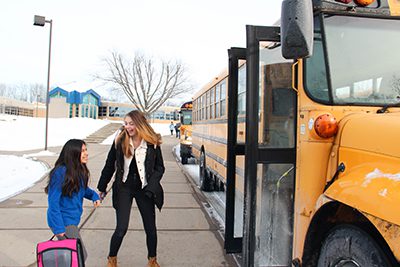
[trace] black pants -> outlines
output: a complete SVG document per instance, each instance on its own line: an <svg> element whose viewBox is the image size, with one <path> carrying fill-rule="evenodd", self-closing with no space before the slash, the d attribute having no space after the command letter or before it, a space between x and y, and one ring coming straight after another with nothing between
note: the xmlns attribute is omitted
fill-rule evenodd
<svg viewBox="0 0 400 267"><path fill-rule="evenodd" d="M146 235L146 242L148 253L148 257L156 257L157 239L157 234L155 218L155 208L154 199L150 198L144 194L144 190L133 193L131 189L122 186L118 193L118 203L116 209L116 222L117 220L116 228L111 239L109 256L116 256L122 243L122 241L128 229L131 209L133 198L135 198L139 211L141 215Z"/></svg>

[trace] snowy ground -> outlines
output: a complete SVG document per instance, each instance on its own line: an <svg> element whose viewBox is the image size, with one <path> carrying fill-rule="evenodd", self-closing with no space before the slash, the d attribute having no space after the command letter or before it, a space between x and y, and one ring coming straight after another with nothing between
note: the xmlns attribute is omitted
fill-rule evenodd
<svg viewBox="0 0 400 267"><path fill-rule="evenodd" d="M45 119L0 114L0 155L0 191L0 202L5 200L32 186L37 181L47 174L49 170L43 163L35 160L35 156L42 155L51 155L52 153L48 151L43 151L33 154L26 154L22 157L7 155L7 151L22 151L44 149L45 131ZM83 139L89 135L112 121L102 120L96 120L84 118L62 119L54 119L50 118L48 124L48 147L61 146L67 141L72 138ZM162 135L170 135L168 124L152 124L154 130ZM114 135L112 135L103 142L103 144L111 145Z"/></svg>

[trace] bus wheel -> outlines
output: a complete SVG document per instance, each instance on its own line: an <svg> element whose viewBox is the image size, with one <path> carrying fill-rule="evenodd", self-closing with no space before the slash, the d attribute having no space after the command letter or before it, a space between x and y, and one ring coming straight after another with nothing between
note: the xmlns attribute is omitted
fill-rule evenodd
<svg viewBox="0 0 400 267"><path fill-rule="evenodd" d="M217 191L221 191L224 192L225 190L224 183L221 181L219 181L219 190Z"/></svg>
<svg viewBox="0 0 400 267"><path fill-rule="evenodd" d="M181 158L181 163L183 164L187 164L188 162L188 157L186 155L182 155Z"/></svg>
<svg viewBox="0 0 400 267"><path fill-rule="evenodd" d="M318 267L332 266L333 267L359 267L366 266L387 267L391 266L386 256L377 243L365 232L359 228L351 225L340 225L332 230L326 238L323 243L318 261Z"/></svg>
<svg viewBox="0 0 400 267"><path fill-rule="evenodd" d="M224 186L222 181L220 181L220 179L216 176L214 176L214 191L224 191Z"/></svg>
<svg viewBox="0 0 400 267"><path fill-rule="evenodd" d="M206 165L206 159L204 151L202 151L200 156L199 167L200 188L201 190L206 191L211 191L211 187L210 176L207 170Z"/></svg>

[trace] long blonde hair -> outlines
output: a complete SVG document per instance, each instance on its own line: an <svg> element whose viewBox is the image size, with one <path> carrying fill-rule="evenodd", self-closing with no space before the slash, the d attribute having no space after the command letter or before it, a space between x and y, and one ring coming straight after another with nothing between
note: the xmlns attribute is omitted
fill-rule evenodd
<svg viewBox="0 0 400 267"><path fill-rule="evenodd" d="M137 133L143 140L154 145L160 145L162 142L160 134L156 133L148 122L146 118L142 112L138 110L133 110L126 114L125 117L130 117L135 125ZM124 128L116 138L116 144L121 143L124 155L128 157L132 156L132 153L130 149L130 136Z"/></svg>

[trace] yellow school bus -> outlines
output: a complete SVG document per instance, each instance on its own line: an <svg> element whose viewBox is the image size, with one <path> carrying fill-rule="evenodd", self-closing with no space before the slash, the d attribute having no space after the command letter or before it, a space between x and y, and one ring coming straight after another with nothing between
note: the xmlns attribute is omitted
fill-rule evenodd
<svg viewBox="0 0 400 267"><path fill-rule="evenodd" d="M203 191L223 190L223 183L225 179L226 168L227 120L227 108L226 104L227 100L227 69L216 77L193 96L193 116L192 139L192 152L199 164L199 170L200 186Z"/></svg>
<svg viewBox="0 0 400 267"><path fill-rule="evenodd" d="M226 180L225 248L227 252L241 252L242 266L399 266L400 256L400 88L400 54L398 48L400 41L400 2L396 0L283 0L280 26L246 26L246 47L229 49L229 75L225 75L228 99L227 108ZM240 112L240 69L245 59L245 110ZM243 166L243 186L237 174ZM217 129L210 129L199 134L206 135ZM242 198L238 192L239 187L243 187Z"/></svg>
<svg viewBox="0 0 400 267"><path fill-rule="evenodd" d="M181 162L182 164L186 164L188 163L188 159L192 157L192 105L192 101L189 101L182 104L179 112L180 114L179 130L180 146L180 152Z"/></svg>

